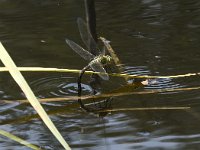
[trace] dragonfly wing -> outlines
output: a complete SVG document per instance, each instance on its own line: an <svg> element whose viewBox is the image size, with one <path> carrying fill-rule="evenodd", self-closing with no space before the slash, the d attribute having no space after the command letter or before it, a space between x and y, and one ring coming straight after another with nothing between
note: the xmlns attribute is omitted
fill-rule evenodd
<svg viewBox="0 0 200 150"><path fill-rule="evenodd" d="M106 46L104 45L102 49L102 55L106 55Z"/></svg>
<svg viewBox="0 0 200 150"><path fill-rule="evenodd" d="M95 56L86 50L84 49L80 46L74 42L68 39L65 40L68 45L78 54L83 58L86 60L92 60Z"/></svg>
<svg viewBox="0 0 200 150"><path fill-rule="evenodd" d="M107 74L105 69L103 67L101 63L97 62L92 63L92 61L89 65L95 72L99 72L102 74L98 74L101 78L105 80L109 80L109 78L108 74Z"/></svg>
<svg viewBox="0 0 200 150"><path fill-rule="evenodd" d="M84 43L89 50L91 50L95 51L96 56L98 53L99 55L99 51L98 49L95 41L92 36L89 28L85 21L81 18L78 18L77 21L78 26L81 38Z"/></svg>

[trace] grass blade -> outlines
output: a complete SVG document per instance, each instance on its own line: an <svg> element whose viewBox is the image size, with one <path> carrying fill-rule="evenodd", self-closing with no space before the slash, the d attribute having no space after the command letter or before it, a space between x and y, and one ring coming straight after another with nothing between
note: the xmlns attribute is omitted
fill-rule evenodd
<svg viewBox="0 0 200 150"><path fill-rule="evenodd" d="M180 78L194 76L199 76L200 74L200 72L196 72L198 73L189 73L176 75L162 76L158 76L142 75L133 75L122 73L110 73L109 76L121 77L128 78L147 78L145 79L151 78L149 79L155 78L153 79L158 78ZM62 72L75 73L79 74L81 70L75 69L68 69L52 68L36 67L18 67L19 72L20 71L27 72ZM87 71L85 71L85 74L100 74L99 72ZM4 72L8 71L8 68L4 67L1 67L0 70L0 72Z"/></svg>
<svg viewBox="0 0 200 150"><path fill-rule="evenodd" d="M45 111L37 99L27 83L22 75L13 61L1 43L0 41L0 58L5 66L7 67L11 75L20 87L24 93L31 104L40 116L44 122L50 130L58 140L63 146L65 149L69 150L70 148L62 136L54 125L52 121L50 119Z"/></svg>
<svg viewBox="0 0 200 150"><path fill-rule="evenodd" d="M6 137L7 137L12 140L17 142L30 148L34 150L42 150L40 148L22 139L10 133L3 130L0 130L0 134Z"/></svg>
<svg viewBox="0 0 200 150"><path fill-rule="evenodd" d="M160 89L150 90L140 91L126 92L112 93L112 90L110 93L106 93L98 95L85 95L81 96L82 101L83 100L91 99L96 99L97 102L99 98L117 97L131 95L139 95L150 94L154 94L164 92L175 92L186 91L199 90L200 88L200 86L196 86L198 87L180 88L174 88ZM76 102L79 97L77 96L66 96L64 97L56 97L48 98L38 99L41 103L44 102L51 102L66 101L70 101L75 100ZM21 100L17 99L13 101L14 100L7 100L1 99L1 102L8 103L16 103L14 102L23 103L27 103L27 100L25 99Z"/></svg>
<svg viewBox="0 0 200 150"><path fill-rule="evenodd" d="M184 110L192 108L190 107L181 107L175 106L177 107L150 107L144 108L146 107L141 108L143 107L139 108L140 107L136 108L119 108L117 109L118 108L114 109L107 109L99 111L97 112L114 112L129 111L144 111L159 110Z"/></svg>

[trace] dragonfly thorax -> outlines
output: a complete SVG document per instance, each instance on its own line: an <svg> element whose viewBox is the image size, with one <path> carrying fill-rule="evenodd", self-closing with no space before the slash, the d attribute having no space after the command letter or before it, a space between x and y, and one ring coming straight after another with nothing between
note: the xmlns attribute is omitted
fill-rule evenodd
<svg viewBox="0 0 200 150"><path fill-rule="evenodd" d="M111 57L109 55L105 55L101 57L101 60L100 60L103 65L104 65L108 64L111 60Z"/></svg>
<svg viewBox="0 0 200 150"><path fill-rule="evenodd" d="M111 57L108 55L100 55L96 57L95 57L93 61L91 62L98 62L102 64L102 65L106 65L107 64L111 61Z"/></svg>

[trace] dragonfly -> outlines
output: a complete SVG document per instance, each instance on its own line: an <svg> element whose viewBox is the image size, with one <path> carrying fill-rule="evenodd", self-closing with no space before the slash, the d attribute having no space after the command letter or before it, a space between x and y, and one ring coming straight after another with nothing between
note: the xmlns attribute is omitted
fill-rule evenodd
<svg viewBox="0 0 200 150"><path fill-rule="evenodd" d="M98 52L97 56L94 55L87 50L86 50L76 43L68 39L65 39L66 43L78 54L84 59L90 62L89 63L89 64L82 70L90 68L94 71L100 73L98 74L102 79L107 80L109 80L109 76L104 68L104 66L111 62L112 60L111 56L105 54L106 52L105 48L100 51L97 47L97 45L91 34L89 29L87 25L83 19L79 18L77 20L78 27L82 41L86 45L87 49L93 49L93 50Z"/></svg>

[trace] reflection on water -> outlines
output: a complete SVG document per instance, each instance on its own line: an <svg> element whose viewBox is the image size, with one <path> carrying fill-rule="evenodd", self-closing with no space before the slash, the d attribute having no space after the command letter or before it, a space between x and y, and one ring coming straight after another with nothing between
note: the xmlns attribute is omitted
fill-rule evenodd
<svg viewBox="0 0 200 150"><path fill-rule="evenodd" d="M97 25L97 30L100 35L105 37L111 41L111 45L118 55L122 63L126 64L124 73L140 75L172 75L199 72L200 56L199 48L200 28L199 24L200 16L200 1L196 0L169 1L149 0L134 1L128 0L126 1L117 0L113 1L96 1ZM200 149L199 93L198 89L189 91L173 92L158 94L132 95L115 97L112 104L113 108L118 108L174 106L189 106L193 107L189 111L177 110L132 111L114 112L103 118L99 118L89 113L83 112L74 100L70 103L66 102L44 103L43 105L48 112L61 133L73 149L136 149L140 150L167 149ZM0 0L0 39L18 66L51 67L80 69L86 66L86 62L73 52L65 43L65 38L69 38L78 43L81 43L76 23L76 18L84 16L84 3L70 0L68 1L52 0L44 1L32 0L20 1ZM0 103L0 128L21 137L30 142L41 146L45 149L63 149L60 145L42 122L35 116L35 112L29 104L9 103ZM77 86L76 82L77 74L59 73L23 73L37 97L44 98L52 97L77 96ZM200 80L199 76L179 78L156 79L154 83L136 90L142 91L171 88L194 87L199 86ZM1 99L8 99L14 102L15 99L24 99L24 95L8 74L0 73L0 95ZM12 149L19 150L28 149L6 138L1 137L0 145L1 149ZM112 78L109 82L102 82L102 91L107 90L111 91L117 89L116 85L125 86L118 78ZM84 75L83 86L83 94L90 94L92 90L87 81L88 77Z"/></svg>

